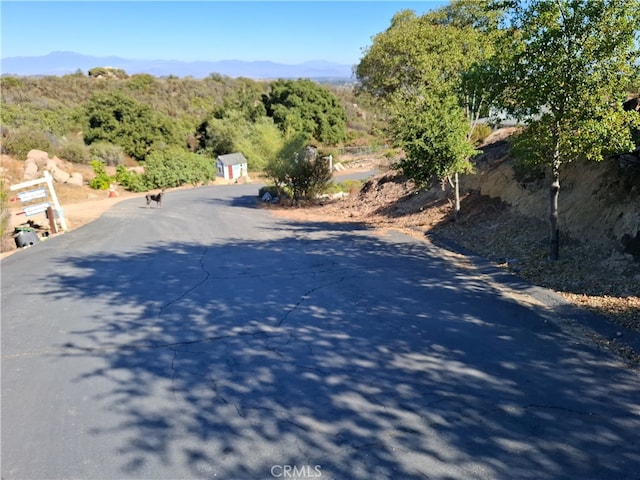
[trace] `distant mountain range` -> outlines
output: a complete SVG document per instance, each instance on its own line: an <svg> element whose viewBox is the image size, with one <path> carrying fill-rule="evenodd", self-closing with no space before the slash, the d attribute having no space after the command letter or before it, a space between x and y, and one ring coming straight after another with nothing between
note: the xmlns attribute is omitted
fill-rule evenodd
<svg viewBox="0 0 640 480"><path fill-rule="evenodd" d="M128 74L146 73L156 77L170 76L204 78L213 73L236 78L241 77L256 79L299 78L308 78L322 80L339 80L350 81L352 77L352 66L319 60L292 65L263 61L246 61L232 60L210 61L146 60L127 59L113 56L105 57L88 56L72 52L53 52L45 56L15 57L2 58L0 62L0 73L22 76L49 75L60 76L74 73L80 70L84 73L96 67L111 67L124 70Z"/></svg>

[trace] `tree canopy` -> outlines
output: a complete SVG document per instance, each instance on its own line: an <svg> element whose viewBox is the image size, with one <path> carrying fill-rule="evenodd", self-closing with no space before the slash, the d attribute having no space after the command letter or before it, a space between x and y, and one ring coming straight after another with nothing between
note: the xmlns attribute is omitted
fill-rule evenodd
<svg viewBox="0 0 640 480"><path fill-rule="evenodd" d="M272 117L275 124L285 133L291 133L295 132L309 135L319 142L330 145L335 145L345 140L347 119L345 109L331 92L322 86L307 79L289 80L280 79L272 83L268 94L263 95L263 101L268 116Z"/></svg>
<svg viewBox="0 0 640 480"><path fill-rule="evenodd" d="M97 94L84 105L83 114L85 120L84 139L87 144L91 144L95 142L109 142L122 147L127 154L138 160L144 160L151 152L154 147L179 144L179 140L170 121L159 113L153 111L150 107L120 93Z"/></svg>
<svg viewBox="0 0 640 480"><path fill-rule="evenodd" d="M403 172L420 183L424 183L434 176L447 177L469 169L469 157L478 151L471 144L473 122L487 104L483 101L483 92L467 73L473 64L487 58L492 52L492 35L497 27L497 14L487 7L487 2L461 1L418 17L412 11L402 10L392 18L390 27L373 38L373 42L356 68L356 76L360 82L359 91L382 99L390 116L389 131L395 145L404 149L407 158L399 162ZM456 212L460 206L456 200Z"/></svg>
<svg viewBox="0 0 640 480"><path fill-rule="evenodd" d="M549 166L552 174L550 223L551 227L551 258L557 259L559 246L558 205L560 170L563 164L578 159L600 161L608 155L634 150L633 130L638 127L638 114L623 111L622 104L639 63L639 20L640 2L636 0L558 0L554 1L536 0L511 8L500 47L489 61L478 67L487 79L484 83L494 91L497 107L528 122L528 126L515 141L513 152L525 161Z"/></svg>

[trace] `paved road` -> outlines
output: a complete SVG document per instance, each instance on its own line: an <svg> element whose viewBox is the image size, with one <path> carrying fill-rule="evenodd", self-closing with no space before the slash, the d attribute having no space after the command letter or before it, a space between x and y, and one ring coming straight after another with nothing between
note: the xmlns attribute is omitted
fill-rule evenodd
<svg viewBox="0 0 640 480"><path fill-rule="evenodd" d="M502 293L485 275L450 264L437 248L398 234L377 235L367 229L339 224L290 223L254 206L255 186L230 186L169 192L161 209L145 209L142 198L119 203L98 221L2 260L2 479L237 479L312 478L349 480L392 479L640 479L640 385L638 372L627 369L606 353L575 341L540 313Z"/></svg>

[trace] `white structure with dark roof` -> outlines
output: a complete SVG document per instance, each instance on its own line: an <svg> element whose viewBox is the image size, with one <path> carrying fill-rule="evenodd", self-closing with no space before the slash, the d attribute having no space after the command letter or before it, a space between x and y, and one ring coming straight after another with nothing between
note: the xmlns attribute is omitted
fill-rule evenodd
<svg viewBox="0 0 640 480"><path fill-rule="evenodd" d="M218 156L216 162L218 176L223 177L224 179L232 181L247 175L247 160L242 153L238 152Z"/></svg>

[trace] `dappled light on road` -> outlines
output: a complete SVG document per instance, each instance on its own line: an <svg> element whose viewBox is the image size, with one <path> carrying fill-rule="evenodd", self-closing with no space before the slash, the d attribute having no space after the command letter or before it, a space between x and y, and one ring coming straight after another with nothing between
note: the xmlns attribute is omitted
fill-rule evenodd
<svg viewBox="0 0 640 480"><path fill-rule="evenodd" d="M267 240L211 243L157 243L133 252L63 258L61 274L40 280L51 302L70 300L95 306L79 328L69 332L46 360L61 367L80 358L88 368L78 370L74 385L91 384L93 395L75 406L96 412L93 423L84 426L91 442L107 443L116 453L117 471L122 478L140 477L160 467L168 478L183 477L186 469L193 478L270 478L273 465L321 466L322 478L532 478L615 478L615 473L639 463L637 434L640 420L630 407L637 399L637 383L611 359L572 341L534 311L510 300L413 241L372 236L366 231L338 224L277 224Z"/></svg>

